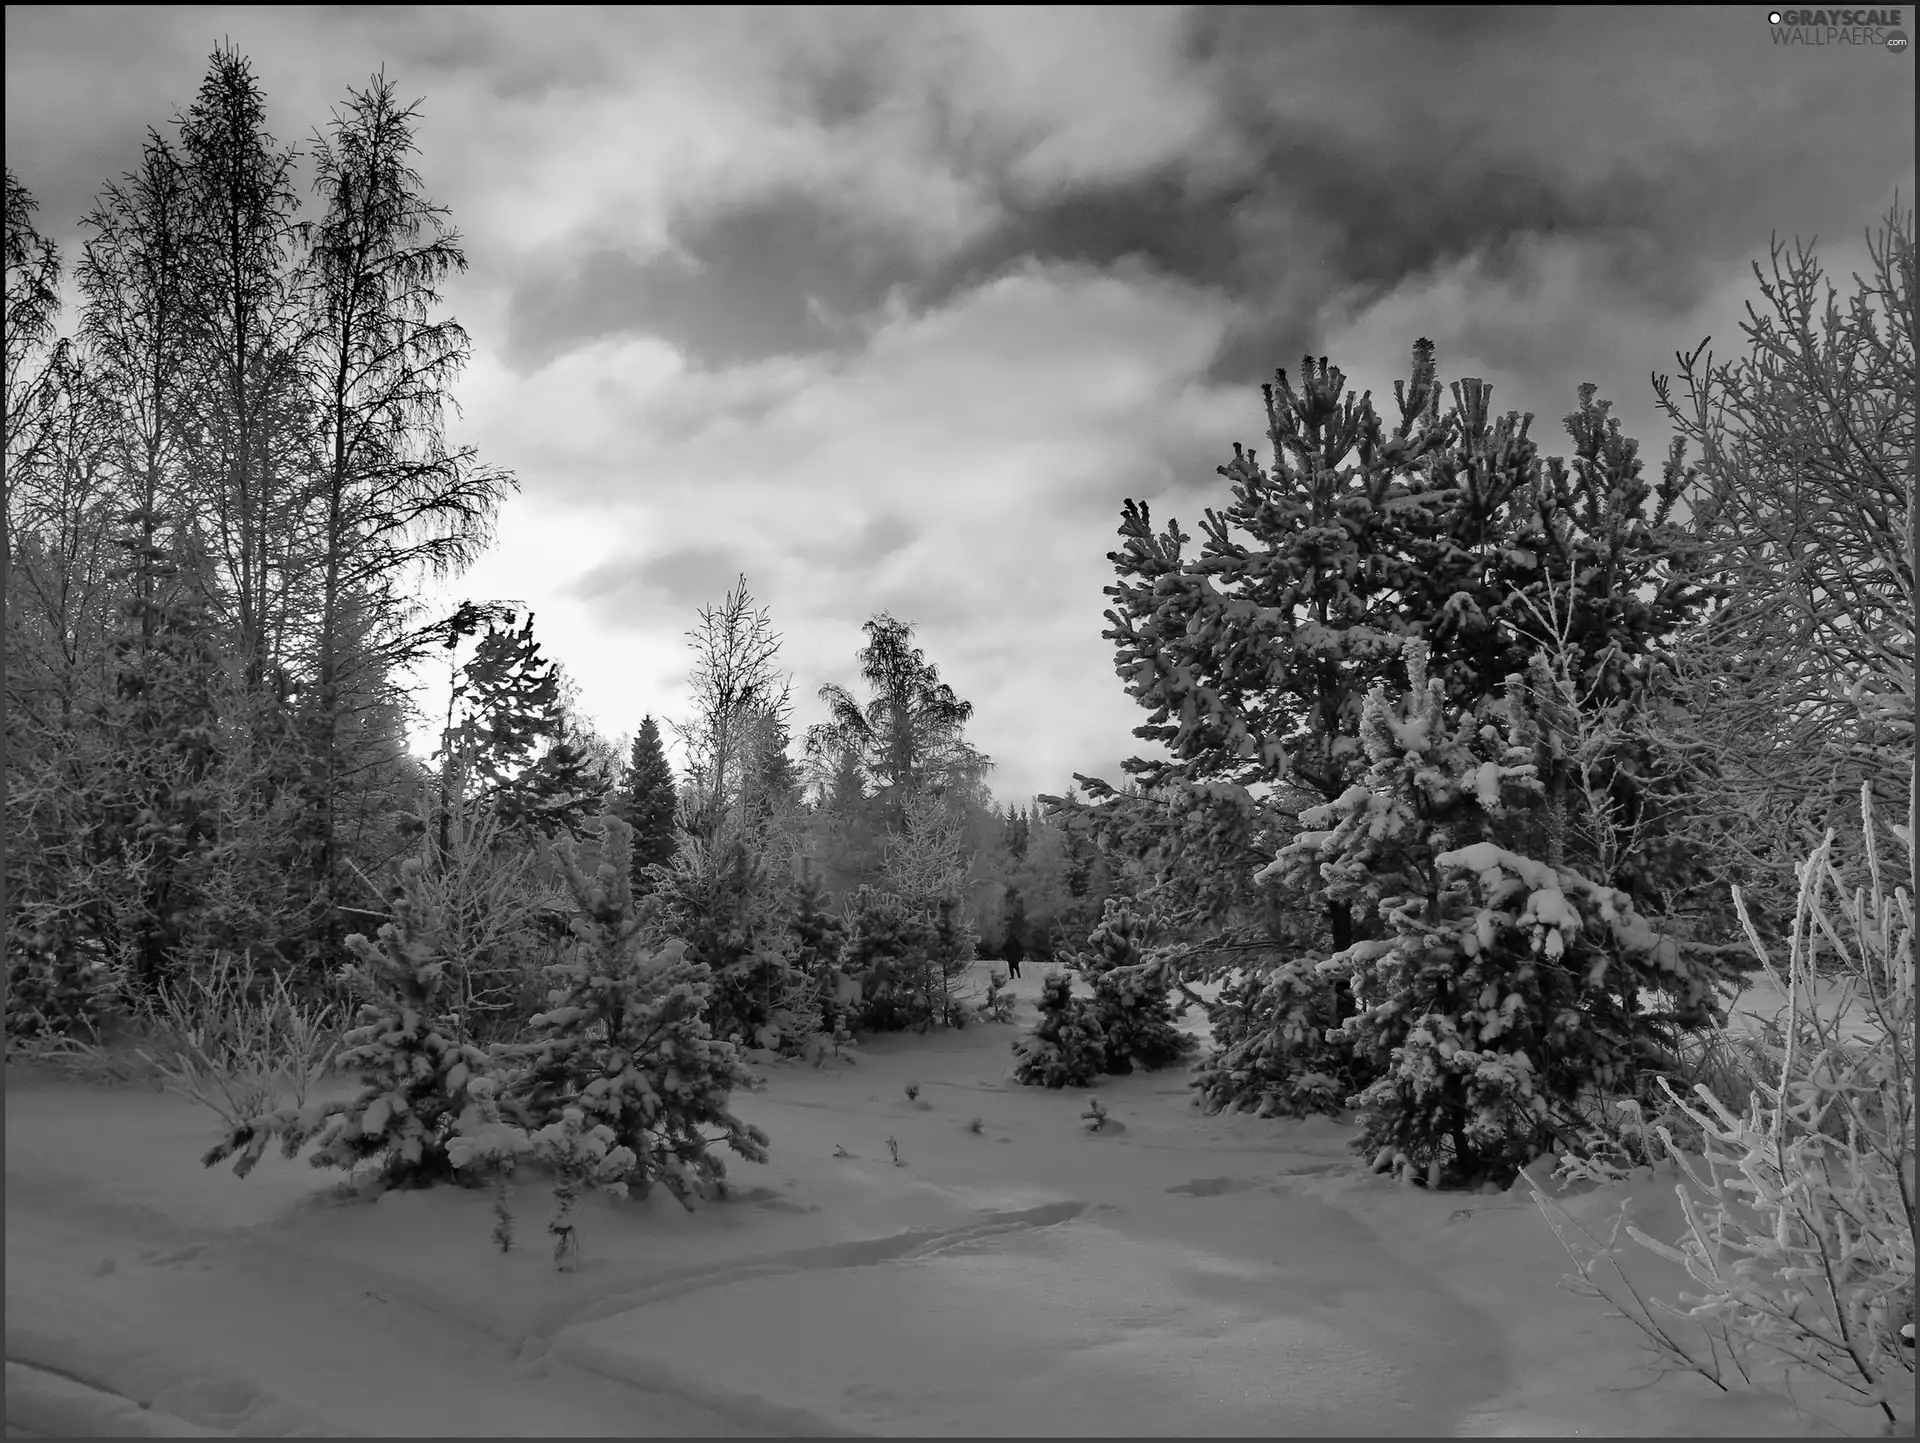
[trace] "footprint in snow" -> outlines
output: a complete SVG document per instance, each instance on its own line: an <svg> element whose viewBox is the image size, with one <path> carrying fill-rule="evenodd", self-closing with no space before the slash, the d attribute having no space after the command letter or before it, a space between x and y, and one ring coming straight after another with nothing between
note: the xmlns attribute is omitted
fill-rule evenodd
<svg viewBox="0 0 1920 1443"><path fill-rule="evenodd" d="M1251 1180L1231 1177L1194 1178L1193 1180L1166 1188L1167 1193L1191 1195L1197 1197L1215 1197L1235 1192L1249 1190L1257 1185Z"/></svg>

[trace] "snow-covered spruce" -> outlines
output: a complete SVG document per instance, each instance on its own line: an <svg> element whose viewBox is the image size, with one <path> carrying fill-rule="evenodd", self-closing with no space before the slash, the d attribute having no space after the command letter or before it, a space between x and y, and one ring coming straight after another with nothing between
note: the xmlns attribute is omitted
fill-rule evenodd
<svg viewBox="0 0 1920 1443"><path fill-rule="evenodd" d="M402 863L390 921L380 928L375 942L358 933L346 939L359 980L375 999L362 1005L335 1066L358 1072L363 1086L356 1098L281 1110L237 1123L201 1160L208 1166L235 1155L235 1175L246 1176L276 1135L289 1158L312 1141L311 1166L351 1168L367 1159L380 1159L382 1181L389 1186L422 1185L454 1176L446 1147L457 1119L468 1106L468 1088L493 1065L486 1051L457 1039L449 1022L447 961L436 948L445 926L425 895L423 862L411 857Z"/></svg>
<svg viewBox="0 0 1920 1443"><path fill-rule="evenodd" d="M743 1045L798 1051L821 1025L812 978L793 963L797 943L789 928L786 890L771 866L763 835L747 819L729 814L715 822L707 834L685 836L671 860L649 873L662 927L683 941L691 958L710 970L705 1017L714 1036L739 1039Z"/></svg>
<svg viewBox="0 0 1920 1443"><path fill-rule="evenodd" d="M1106 1050L1089 1000L1072 996L1070 974L1056 969L1045 976L1038 1004L1040 1016L1031 1034L1012 1043L1017 1059L1012 1075L1016 1082L1053 1088L1087 1085L1106 1070Z"/></svg>
<svg viewBox="0 0 1920 1443"><path fill-rule="evenodd" d="M949 904L923 907L893 893L863 884L848 901L843 969L859 986L859 998L852 1010L852 1026L861 1031L927 1030L933 1026L961 1026L967 1019L952 986L974 960L974 937Z"/></svg>
<svg viewBox="0 0 1920 1443"><path fill-rule="evenodd" d="M708 967L689 959L677 939L650 951L641 942L642 921L633 912L629 857L632 829L617 816L602 818L604 860L591 880L583 874L574 845L564 840L555 848L577 911L570 926L578 943L571 956L547 968L550 1008L533 1019L540 1041L504 1052L514 1063L503 1076L497 1099L462 1123L490 1140L463 1157L473 1164L505 1158L516 1146L506 1127L517 1127L529 1140L524 1150L542 1157L541 1137L557 1148L566 1138L548 1131L577 1109L582 1136L594 1137L603 1126L606 1149L589 1180L600 1187L621 1184L644 1196L655 1182L664 1184L686 1207L724 1188L725 1166L716 1144L752 1161L766 1161L768 1135L730 1112L730 1093L757 1085L732 1044L713 1038L704 1016L712 983Z"/></svg>
<svg viewBox="0 0 1920 1443"><path fill-rule="evenodd" d="M1129 1074L1136 1063L1152 1072L1179 1061L1193 1049L1194 1040L1174 1026L1169 996L1170 983L1163 959L1145 957L1144 942L1150 920L1124 901L1108 899L1101 920L1088 939L1088 948L1068 964L1088 981L1093 992L1089 1016L1104 1045L1106 1073Z"/></svg>

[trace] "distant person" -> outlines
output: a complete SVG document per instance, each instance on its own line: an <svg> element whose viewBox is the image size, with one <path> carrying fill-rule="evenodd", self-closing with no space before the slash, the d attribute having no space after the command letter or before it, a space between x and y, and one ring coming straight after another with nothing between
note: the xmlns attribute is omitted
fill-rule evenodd
<svg viewBox="0 0 1920 1443"><path fill-rule="evenodd" d="M1009 932L1002 955L1008 966L1010 980L1021 977L1021 964L1024 958L1024 949L1017 934Z"/></svg>

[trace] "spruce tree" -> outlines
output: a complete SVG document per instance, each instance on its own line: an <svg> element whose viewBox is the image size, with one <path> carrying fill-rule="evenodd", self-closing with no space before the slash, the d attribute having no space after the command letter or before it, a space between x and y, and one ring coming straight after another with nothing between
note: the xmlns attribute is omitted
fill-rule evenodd
<svg viewBox="0 0 1920 1443"><path fill-rule="evenodd" d="M667 760L658 726L650 714L645 716L631 746L628 765L612 810L632 829L631 883L635 896L643 896L653 889L649 869L670 861L675 851L674 817L677 795L672 768Z"/></svg>
<svg viewBox="0 0 1920 1443"><path fill-rule="evenodd" d="M1105 1050L1104 1070L1114 1074L1130 1073L1136 1063L1152 1072L1181 1060L1194 1047L1194 1040L1174 1026L1168 996L1170 981L1164 957L1148 957L1144 943L1153 919L1123 901L1108 900L1101 920L1089 937L1087 949L1076 956L1070 965L1091 984L1092 998L1088 1022L1098 1030Z"/></svg>
<svg viewBox="0 0 1920 1443"><path fill-rule="evenodd" d="M500 1093L500 1113L532 1129L549 1128L573 1108L581 1113L580 1128L606 1127L610 1146L629 1150L633 1169L619 1180L643 1196L655 1182L665 1185L685 1207L724 1190L725 1168L716 1143L751 1161L766 1161L766 1132L739 1119L729 1108L730 1094L756 1085L730 1044L714 1038L705 1021L713 979L677 939L655 952L644 948L631 890L631 831L617 815L602 817L603 861L589 879L570 838L555 847L576 910L571 928L578 949L547 970L550 1007L532 1020L539 1038Z"/></svg>
<svg viewBox="0 0 1920 1443"><path fill-rule="evenodd" d="M449 791L470 781L509 828L523 828L545 839L561 832L577 836L584 831L587 819L602 802L598 781L588 759L562 736L559 677L554 663L544 658L533 636L533 614L512 631L517 613L507 609L504 629L493 614L475 611L468 621L471 628L484 618L488 627L452 689L442 746L443 786ZM441 818L442 844L449 813L443 806Z"/></svg>
<svg viewBox="0 0 1920 1443"><path fill-rule="evenodd" d="M1039 1018L1031 1034L1012 1043L1017 1060L1012 1075L1018 1083L1056 1088L1088 1085L1107 1069L1107 1054L1101 1031L1089 1000L1072 996L1070 974L1057 970L1047 973L1038 1002Z"/></svg>
<svg viewBox="0 0 1920 1443"><path fill-rule="evenodd" d="M382 1182L389 1187L425 1185L454 1177L448 1145L469 1102L469 1087L489 1071L491 1059L481 1048L457 1040L447 959L439 949L446 923L427 895L423 862L411 857L401 864L390 917L372 941L357 933L345 939L360 983L373 999L363 1003L334 1065L359 1073L362 1085L358 1096L243 1120L202 1159L209 1166L237 1153L234 1172L245 1177L275 1135L290 1158L309 1140L315 1143L310 1165L351 1168L368 1159L380 1159Z"/></svg>
<svg viewBox="0 0 1920 1443"><path fill-rule="evenodd" d="M814 1001L820 1013L822 1031L831 1034L850 1029L849 1005L843 983L842 956L847 930L843 917L829 907L826 890L818 878L807 872L795 884L788 923L793 939L791 966L812 980Z"/></svg>

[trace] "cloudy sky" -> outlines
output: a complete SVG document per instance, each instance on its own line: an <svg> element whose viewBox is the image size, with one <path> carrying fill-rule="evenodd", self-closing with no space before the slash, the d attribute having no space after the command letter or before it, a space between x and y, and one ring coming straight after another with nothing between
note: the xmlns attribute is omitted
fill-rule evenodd
<svg viewBox="0 0 1920 1443"><path fill-rule="evenodd" d="M929 657L977 711L970 738L993 758L1002 801L1062 789L1076 769L1116 779L1142 713L1120 691L1101 617L1121 499L1143 498L1188 526L1224 496L1232 441L1264 441L1259 382L1323 353L1387 402L1416 336L1436 340L1443 379L1487 378L1497 408L1537 412L1534 435L1559 453L1579 382L1595 380L1656 463L1668 436L1648 379L1706 336L1728 357L1771 234L1812 239L1838 278L1865 267L1864 234L1895 197L1913 204L1914 57L1877 46L1774 44L1765 8L1433 8L663 9L7 7L5 154L69 256L99 186L135 165L143 133L189 103L223 36L254 62L279 140L300 141L377 68L423 105L418 170L461 229L472 268L446 295L475 342L453 435L520 476L494 551L448 594L523 599L608 736L685 712L686 627L743 572L784 633L801 726L818 719L821 682L855 683L861 621L882 609L912 622Z"/></svg>

